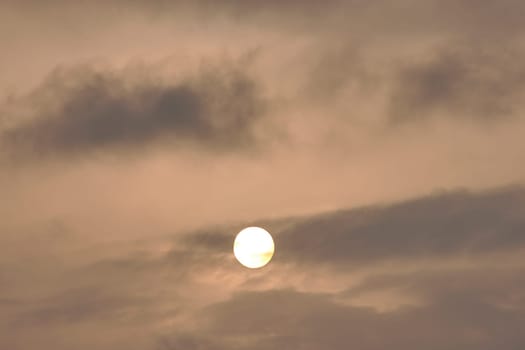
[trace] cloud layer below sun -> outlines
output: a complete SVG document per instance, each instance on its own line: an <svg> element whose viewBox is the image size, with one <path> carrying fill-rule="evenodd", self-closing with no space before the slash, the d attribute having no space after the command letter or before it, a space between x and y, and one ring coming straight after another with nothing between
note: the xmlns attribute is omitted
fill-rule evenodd
<svg viewBox="0 0 525 350"><path fill-rule="evenodd" d="M453 192L382 206L373 206L307 216L256 222L272 230L276 244L276 255L268 266L260 270L245 269L235 261L231 251L234 234L241 226L217 227L167 237L88 246L81 244L62 228L52 226L38 233L43 244L38 248L33 237L13 237L7 242L18 251L2 253L2 328L7 331L2 338L3 347L31 348L44 342L52 349L65 349L71 346L123 349L168 349L191 348L224 349L293 347L346 349L349 343L366 349L394 348L417 349L430 346L475 349L493 349L503 341L508 349L520 349L524 341L520 326L525 319L523 240L525 196L523 189L512 187L484 193Z"/></svg>

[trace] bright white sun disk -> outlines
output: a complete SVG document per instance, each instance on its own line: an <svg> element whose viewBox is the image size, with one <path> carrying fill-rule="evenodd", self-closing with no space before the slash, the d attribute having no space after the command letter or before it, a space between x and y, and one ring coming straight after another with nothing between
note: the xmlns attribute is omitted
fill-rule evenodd
<svg viewBox="0 0 525 350"><path fill-rule="evenodd" d="M259 268L265 266L271 259L274 253L274 242L269 232L259 227L247 227L238 233L235 239L233 248L234 254L238 261L243 265L249 268Z"/></svg>

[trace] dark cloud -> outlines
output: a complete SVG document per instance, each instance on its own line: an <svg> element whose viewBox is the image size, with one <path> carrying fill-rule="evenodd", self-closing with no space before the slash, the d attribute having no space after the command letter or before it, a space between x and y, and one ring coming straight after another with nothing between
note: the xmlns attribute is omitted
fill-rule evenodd
<svg viewBox="0 0 525 350"><path fill-rule="evenodd" d="M280 233L277 238L281 254L284 260L337 264L344 262L359 264L380 262L388 259L400 260L418 257L442 257L458 254L471 255L506 251L525 248L525 220L523 215L525 208L525 191L520 188L511 188L504 190L475 194L467 192L455 192L439 195L435 195L387 206L374 206L322 215L297 221L294 226Z"/></svg>
<svg viewBox="0 0 525 350"><path fill-rule="evenodd" d="M229 300L214 305L206 309L206 318L208 322L198 331L206 339L214 339L220 344L227 343L227 348L272 349L287 347L310 349L346 349L353 346L362 349L382 349L389 347L396 349L493 349L505 343L506 348L519 350L525 343L525 339L518 327L525 319L525 315L523 311L502 308L481 300L475 290L467 286L464 291L470 296L459 300L455 295L447 295L441 299L431 300L423 306L402 308L391 312L379 313L371 309L346 305L336 301L337 295L307 293L290 290L277 290L261 292L246 292L235 295ZM193 338L193 344L198 344L198 338Z"/></svg>
<svg viewBox="0 0 525 350"><path fill-rule="evenodd" d="M274 0L262 2L255 0L206 0L190 1L186 0L172 1L159 0L153 1L138 0L133 3L142 10L147 9L166 15L172 15L180 8L189 8L213 17L225 14L239 21L252 21L256 19L269 21L273 24L298 27L312 31L324 32L331 29L354 31L363 34L367 32L374 37L378 32L389 33L409 33L415 28L421 31L430 32L440 31L472 34L482 31L490 36L507 34L525 29L521 20L525 7L520 0L505 0L497 2L485 0L474 3L469 0L447 0L443 1L431 0L418 1L406 0L392 2L384 0L376 1L372 3L360 0L335 0L327 2L321 2L313 0L288 0L282 1ZM120 0L113 3L120 4Z"/></svg>
<svg viewBox="0 0 525 350"><path fill-rule="evenodd" d="M244 226L259 225L270 229L279 248L276 257L280 262L338 264L345 262L359 265L382 262L386 260L408 260L416 258L431 257L470 256L525 250L525 220L523 216L525 209L525 190L521 187L512 186L505 188L481 192L454 191L437 194L397 203L371 206L302 217L291 217L273 221L248 223ZM242 226L195 231L185 236L183 243L197 254L221 254L230 251L233 238Z"/></svg>
<svg viewBox="0 0 525 350"><path fill-rule="evenodd" d="M200 20L226 19L235 23L250 26L266 25L272 29L287 30L307 32L314 36L329 36L339 31L338 40L343 40L342 34L370 41L392 36L416 37L422 34L440 34L448 36L476 38L481 41L507 40L511 38L517 39L525 28L522 19L525 9L522 0L504 0L496 2L488 0L482 0L474 3L470 0L425 0L421 1L403 0L394 2L383 0L372 2L357 0L335 0L327 2L321 2L313 0L259 1L253 0L181 0L171 1L161 0L147 1L143 0L125 1L120 0L73 3L62 0L49 0L45 4L34 0L26 0L18 1L8 0L3 2L8 9L52 19L56 9L90 22L89 17L94 16L101 7L107 11L96 18L99 24L107 25L108 20L120 15L138 14L152 20L173 19L180 15L188 16Z"/></svg>
<svg viewBox="0 0 525 350"><path fill-rule="evenodd" d="M15 153L52 154L73 154L117 147L146 147L157 140L176 145L188 145L214 152L232 151L241 152L257 145L255 129L265 110L265 101L255 81L239 68L211 68L201 71L198 75L170 83L163 82L147 76L135 83L123 73L100 71L88 68L57 70L35 91L22 101L26 104L33 104L37 115L19 123L12 115L6 116L15 125L3 133L3 145Z"/></svg>
<svg viewBox="0 0 525 350"><path fill-rule="evenodd" d="M357 265L379 263L389 260L409 261L418 258L473 257L514 251L518 252L525 249L525 220L523 216L525 209L525 190L521 187L512 186L483 192L451 191L396 203L371 206L301 217L292 217L271 221L261 221L244 224L267 227L272 233L278 247L275 259L278 263L325 263L337 265L348 263ZM193 258L199 260L198 256L208 259L231 251L233 238L241 226L194 231L178 242L191 249ZM174 258L181 252L173 250Z"/></svg>
<svg viewBox="0 0 525 350"><path fill-rule="evenodd" d="M466 37L479 41L491 41L517 39L525 29L522 19L525 9L522 0L505 0L496 2L488 0L473 2L469 0L429 0L419 1L405 0L393 2L384 0L370 2L359 0L335 0L327 2L321 2L313 0L259 1L254 0L244 1L235 0L165 1L147 1L139 0L134 3L142 10L147 9L160 16L173 16L179 9L184 8L209 18L226 17L244 25L271 25L283 30L307 32L314 36L328 37L337 33L339 40L344 40L343 35L358 40L381 40L381 38L395 36L414 37L422 34L437 34L449 37Z"/></svg>
<svg viewBox="0 0 525 350"><path fill-rule="evenodd" d="M408 63L396 74L390 106L390 112L391 120L396 123L423 120L434 117L447 118L454 120L464 119L494 121L504 120L519 114L522 98L525 94L525 67L522 62L523 54L506 48L495 46L488 50L481 47L474 49L443 49L430 56L422 62L414 62Z"/></svg>
<svg viewBox="0 0 525 350"><path fill-rule="evenodd" d="M354 297L373 292L395 290L402 294L416 297L424 301L439 301L445 303L453 299L459 301L464 300L468 305L468 300L477 300L481 303L492 304L502 308L513 309L525 313L525 278L523 266L515 267L511 265L496 267L481 261L480 263L469 267L458 267L446 269L424 270L406 273L386 272L377 274L368 278L357 286L343 293L347 297Z"/></svg>
<svg viewBox="0 0 525 350"><path fill-rule="evenodd" d="M344 98L345 114L365 114L358 119L368 118L367 112L354 107L364 100L364 106L376 104L384 96L389 102L379 119L387 119L394 124L429 119L436 117L452 120L504 120L518 115L525 90L523 55L515 41L525 30L520 16L525 10L522 2L510 0L495 3L488 1L473 5L468 0L379 2L371 3L360 1L333 1L328 4L315 1L260 2L256 1L203 1L194 2L180 1L125 2L126 16L134 14L164 23L183 15L196 20L208 19L211 27L222 30L223 22L210 20L207 16L240 20L229 23L241 27L272 28L290 34L283 26L299 23L306 32L309 45L297 49L294 66L307 65L297 81L297 76L284 76L288 82L298 83L301 96L293 102L300 109L312 102L322 103L322 118L337 115L333 101ZM57 109L47 111L39 123L22 126L3 138L15 140L19 147L43 153L58 153L65 149L72 153L95 148L134 144L144 145L151 139L167 138L177 143L199 139L195 144L226 150L254 144L252 128L264 110L265 104L257 83L241 70L225 70L168 84L144 83L131 85L122 77L102 72L84 75L78 83L72 84L78 77L74 74L63 76L70 91L59 91L62 104L52 103ZM70 16L84 18L83 25L91 27L90 15L99 10L90 3L72 6L56 0L56 6L74 11ZM125 3L111 0L97 6L106 7L109 17ZM272 56L265 41L256 37L251 45ZM34 8L37 16L47 16L53 13L41 12L40 5L29 1L22 9ZM429 47L421 52L412 51L422 43ZM74 118L63 118L63 113L79 115ZM350 96L341 93L349 90L357 93ZM385 45L386 40L400 45ZM42 89L57 88L44 85ZM225 101L221 106L214 101ZM403 64L391 64L402 60ZM91 10L81 11L85 6Z"/></svg>

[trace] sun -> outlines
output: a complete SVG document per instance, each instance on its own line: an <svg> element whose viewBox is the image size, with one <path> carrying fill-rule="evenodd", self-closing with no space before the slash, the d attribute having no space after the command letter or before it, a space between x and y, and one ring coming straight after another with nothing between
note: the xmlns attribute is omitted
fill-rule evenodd
<svg viewBox="0 0 525 350"><path fill-rule="evenodd" d="M269 232L262 228L258 227L247 227L238 233L235 239L233 249L235 257L240 263L246 267L254 269L263 267L269 263L273 256L275 247L273 239Z"/></svg>

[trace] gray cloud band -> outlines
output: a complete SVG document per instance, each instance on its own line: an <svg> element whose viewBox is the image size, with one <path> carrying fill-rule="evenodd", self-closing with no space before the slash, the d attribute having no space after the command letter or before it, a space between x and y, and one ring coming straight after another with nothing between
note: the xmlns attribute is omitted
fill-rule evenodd
<svg viewBox="0 0 525 350"><path fill-rule="evenodd" d="M130 83L125 76L105 71L101 72L87 68L82 68L55 72L23 102L29 103L36 111L28 121L18 123L4 131L2 139L4 146L15 154L73 154L117 147L145 146L156 141L162 141L176 145L187 144L209 151L225 152L235 149L252 148L256 143L254 128L265 111L265 102L254 80L238 69L210 69L197 76L172 83L149 81L136 84Z"/></svg>

